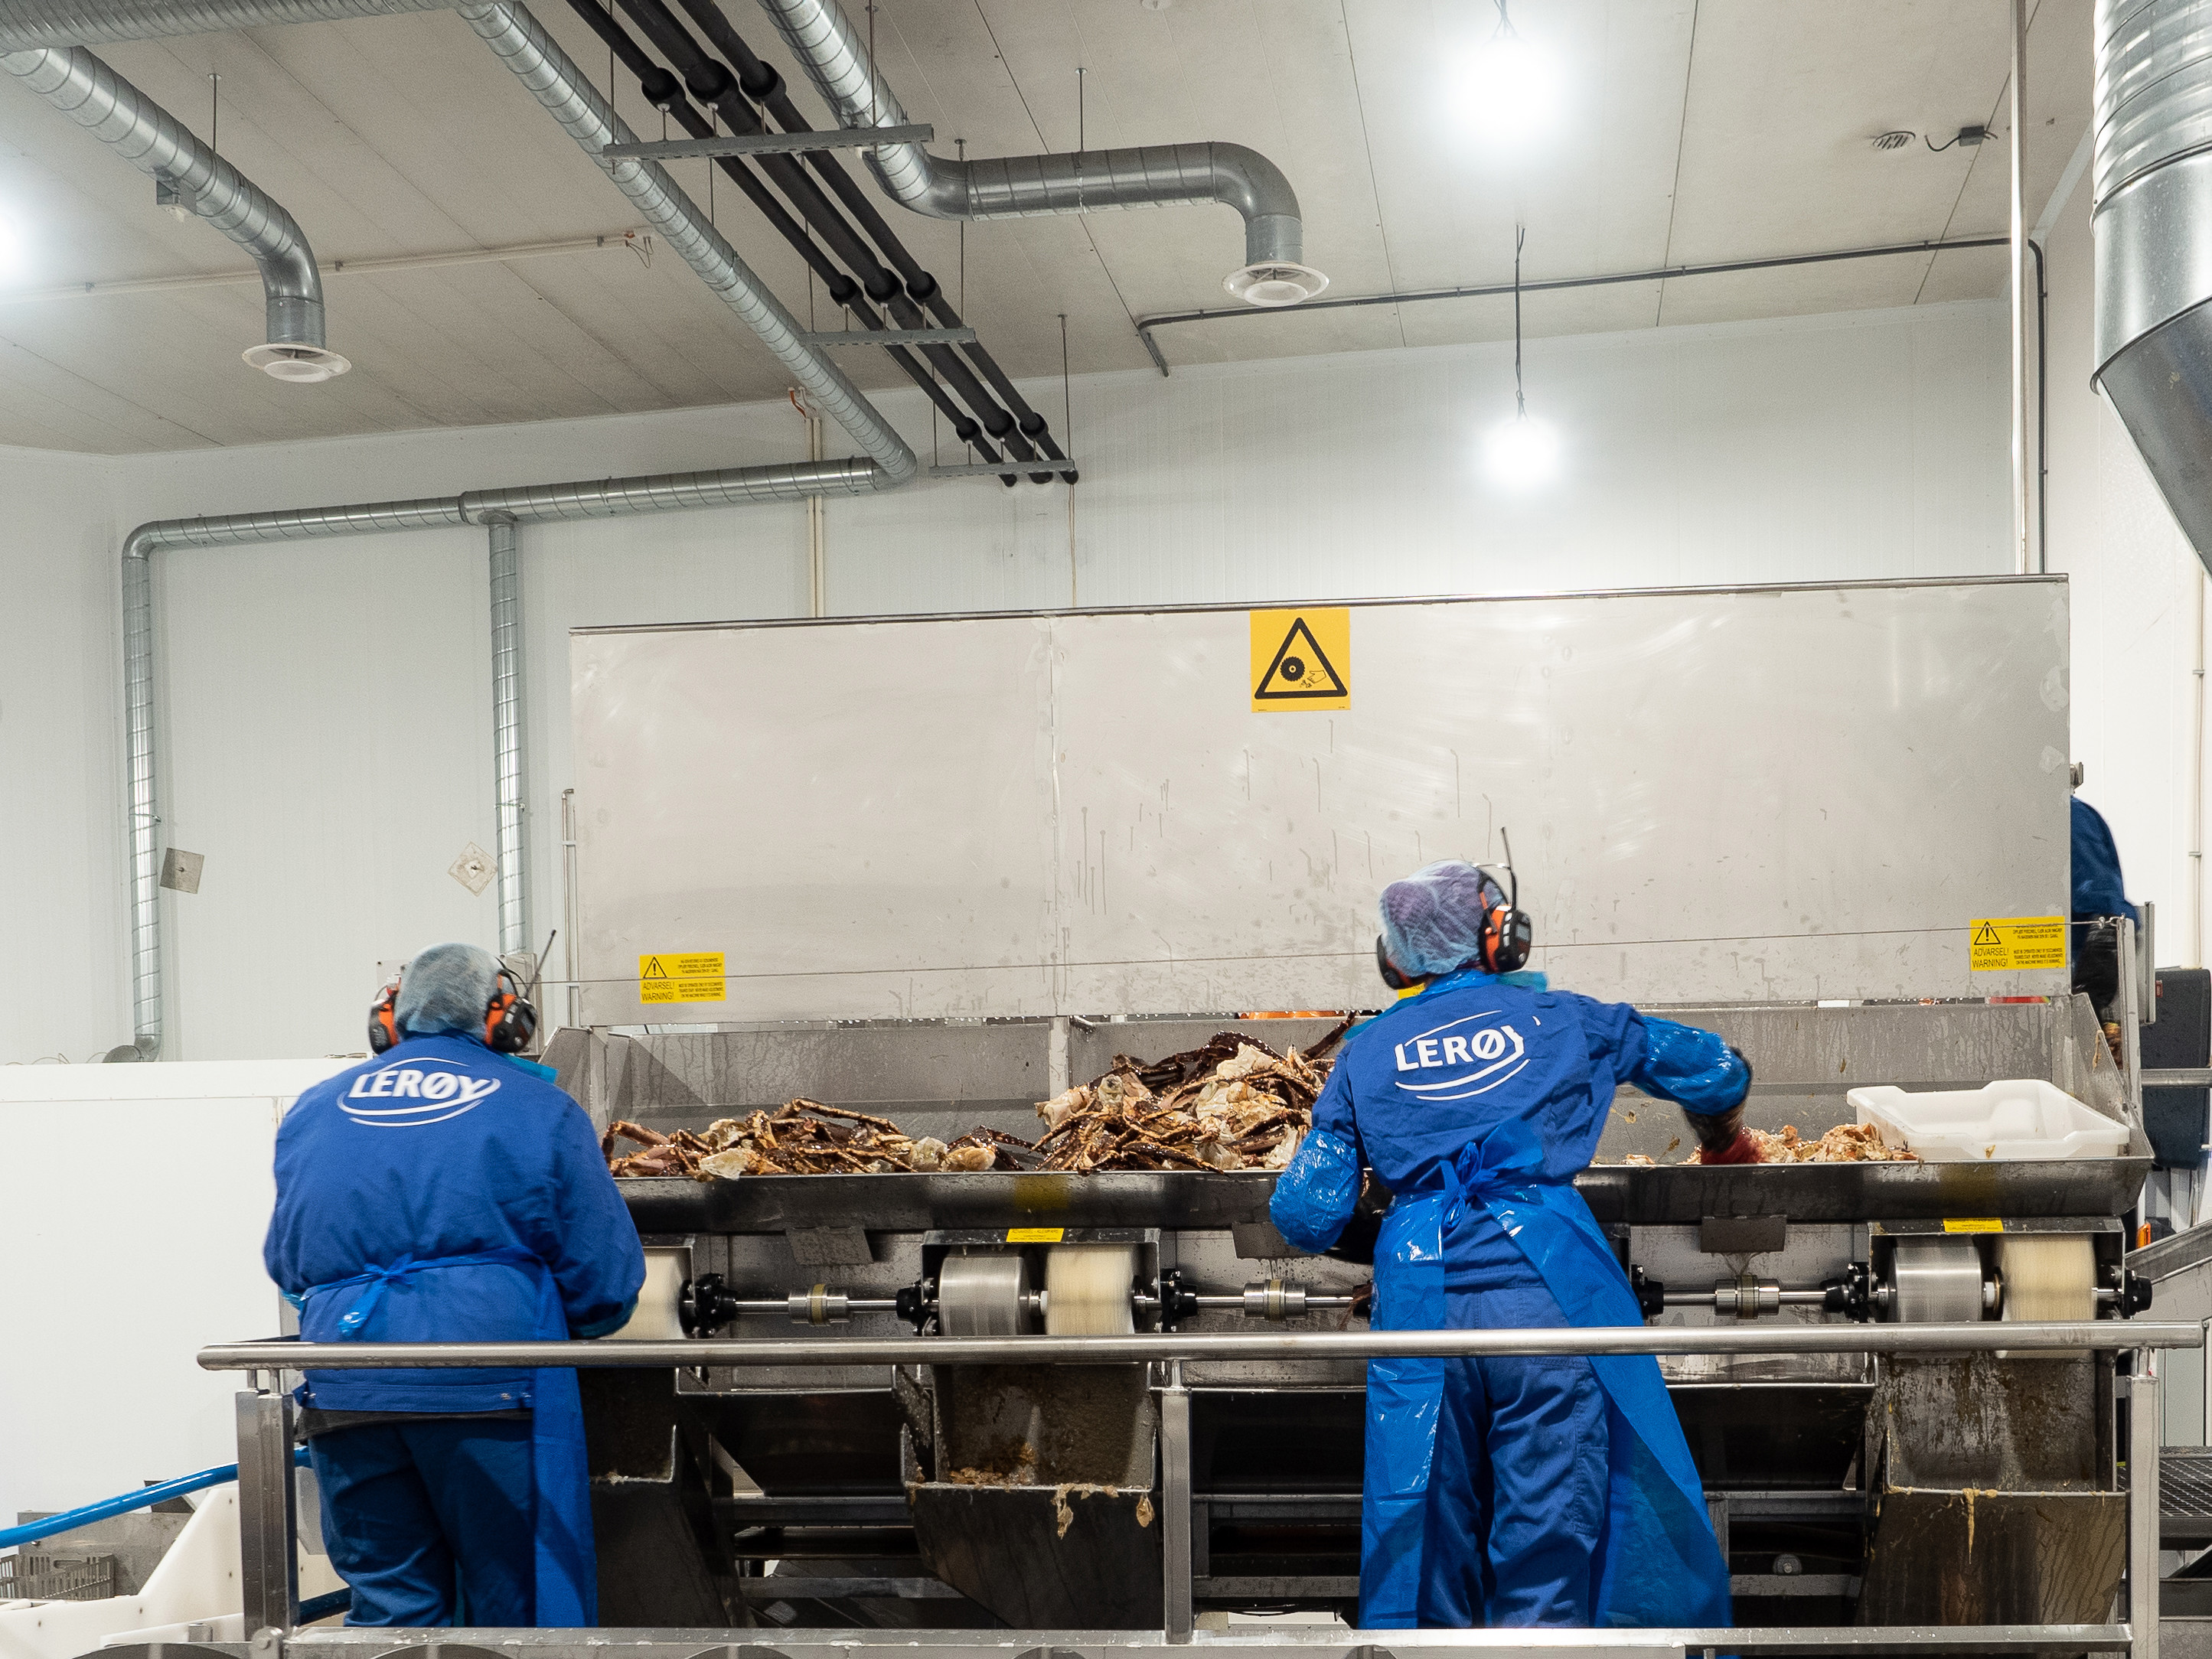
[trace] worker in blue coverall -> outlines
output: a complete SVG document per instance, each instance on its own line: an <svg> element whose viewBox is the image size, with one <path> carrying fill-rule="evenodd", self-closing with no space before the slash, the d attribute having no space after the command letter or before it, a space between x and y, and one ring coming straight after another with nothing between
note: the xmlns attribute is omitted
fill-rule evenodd
<svg viewBox="0 0 2212 1659"><path fill-rule="evenodd" d="M299 1309L302 1338L316 1342L555 1340L603 1336L627 1322L645 1277L641 1245L584 1113L545 1067L519 1057L536 1018L513 981L482 948L449 943L418 954L371 1014L372 1060L303 1092L281 1123L276 1149L276 1205L264 1251L269 1273ZM350 1626L589 1626L597 1623L595 1561L579 1391L574 1370L309 1370L299 1395L330 1560L352 1590Z"/></svg>
<svg viewBox="0 0 2212 1659"><path fill-rule="evenodd" d="M1511 972L1526 956L1528 926L1497 882L1474 866L1444 861L1388 887L1381 902L1384 977L1407 988L1396 1006L1353 1033L1315 1109L1312 1129L1275 1188L1271 1214L1287 1240L1314 1253L1331 1248L1353 1212L1367 1164L1395 1195L1375 1249L1375 1328L1640 1326L1643 1317L1628 1280L1571 1181L1591 1160L1619 1081L1684 1105L1708 1164L1759 1161L1741 1119L1751 1076L1747 1061L1711 1033L1546 988L1540 975ZM1362 1628L1509 1626L1719 1626L1732 1622L1728 1577L1680 1424L1651 1356L1377 1359L1369 1364L1359 1623Z"/></svg>

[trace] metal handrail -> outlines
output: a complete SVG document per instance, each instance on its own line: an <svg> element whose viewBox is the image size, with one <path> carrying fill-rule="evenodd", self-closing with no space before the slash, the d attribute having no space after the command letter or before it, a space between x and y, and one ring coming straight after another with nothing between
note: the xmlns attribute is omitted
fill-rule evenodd
<svg viewBox="0 0 2212 1659"><path fill-rule="evenodd" d="M1946 1353L2197 1348L2205 1344L2204 1327L2196 1322L2103 1319L2087 1322L1662 1327L1607 1327L1294 1333L1250 1335L1150 1334L1130 1336L621 1340L430 1343L311 1343L291 1339L212 1345L199 1351L197 1363L209 1370L349 1370L396 1368L629 1368L940 1364L1118 1364L1148 1361L1226 1361L1486 1356L1663 1354Z"/></svg>

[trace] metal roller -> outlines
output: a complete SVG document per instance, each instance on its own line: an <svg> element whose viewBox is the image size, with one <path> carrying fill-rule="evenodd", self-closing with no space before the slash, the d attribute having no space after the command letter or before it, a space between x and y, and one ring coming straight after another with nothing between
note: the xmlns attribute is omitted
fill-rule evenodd
<svg viewBox="0 0 2212 1659"><path fill-rule="evenodd" d="M945 1336L1003 1336L1035 1334L1037 1297L1030 1286L1027 1261L1019 1253L946 1256L939 1267L937 1304L939 1328Z"/></svg>
<svg viewBox="0 0 2212 1659"><path fill-rule="evenodd" d="M1903 1323L1959 1322L1979 1320L1984 1316L1986 1290L1980 1252L1972 1238L1901 1239L1894 1247L1890 1270L1894 1320Z"/></svg>
<svg viewBox="0 0 2212 1659"><path fill-rule="evenodd" d="M1137 1260L1135 1246L1122 1244L1054 1246L1046 1259L1045 1331L1049 1335L1126 1335L1133 1334L1133 1293Z"/></svg>
<svg viewBox="0 0 2212 1659"><path fill-rule="evenodd" d="M2002 1290L2002 1319L2010 1322L2086 1321L2096 1317L2096 1271L2093 1241L2085 1236L2045 1235L2005 1236L1997 1242L1997 1263Z"/></svg>

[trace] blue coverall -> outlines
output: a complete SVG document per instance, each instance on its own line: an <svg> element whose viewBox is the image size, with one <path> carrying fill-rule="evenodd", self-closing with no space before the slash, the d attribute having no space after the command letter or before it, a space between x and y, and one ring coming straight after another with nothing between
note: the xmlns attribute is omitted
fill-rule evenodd
<svg viewBox="0 0 2212 1659"><path fill-rule="evenodd" d="M543 1067L495 1054L471 1036L417 1036L301 1094L280 1126L276 1149L276 1204L264 1250L269 1274L301 1307L301 1336L311 1341L503 1340L598 1336L621 1327L645 1277L641 1243L584 1113ZM335 1424L310 1438L330 1559L354 1592L349 1624L428 1626L466 1621L483 1627L596 1623L595 1568L580 1401L573 1370L308 1370L301 1405Z"/></svg>
<svg viewBox="0 0 2212 1659"><path fill-rule="evenodd" d="M1279 1229L1300 1249L1328 1249L1353 1211L1364 1160L1396 1196L1376 1252L1376 1327L1519 1328L1641 1322L1626 1278L1571 1182L1592 1158L1619 1080L1709 1115L1727 1112L1747 1093L1749 1068L1714 1035L1613 1006L1464 971L1436 981L1353 1033L1315 1109L1312 1132L1277 1186L1272 1211ZM1729 1623L1727 1583L1681 1432L1650 1358L1508 1358L1371 1363L1361 1621L1363 1627Z"/></svg>

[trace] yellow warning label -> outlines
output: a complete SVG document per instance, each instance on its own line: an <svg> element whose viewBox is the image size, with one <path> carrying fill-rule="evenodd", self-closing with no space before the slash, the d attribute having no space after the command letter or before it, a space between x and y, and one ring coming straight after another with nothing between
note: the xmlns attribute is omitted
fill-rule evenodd
<svg viewBox="0 0 2212 1659"><path fill-rule="evenodd" d="M2062 915L2002 919L1977 919L1969 922L1971 971L2061 969L2066 965L2067 922Z"/></svg>
<svg viewBox="0 0 2212 1659"><path fill-rule="evenodd" d="M1346 606L1296 610L1255 611L1249 613L1251 709L1261 712L1349 708L1351 698L1350 611Z"/></svg>
<svg viewBox="0 0 2212 1659"><path fill-rule="evenodd" d="M639 957L639 1000L647 1005L726 1001L725 954L720 951L684 953L665 952Z"/></svg>
<svg viewBox="0 0 2212 1659"><path fill-rule="evenodd" d="M1064 1241L1065 1229L1058 1227L1029 1227L1011 1229L1006 1233L1006 1242L1018 1243L1059 1243Z"/></svg>
<svg viewBox="0 0 2212 1659"><path fill-rule="evenodd" d="M2002 1219L1990 1218L1945 1218L1943 1224L1945 1232L1957 1234L2002 1233L2003 1229Z"/></svg>

